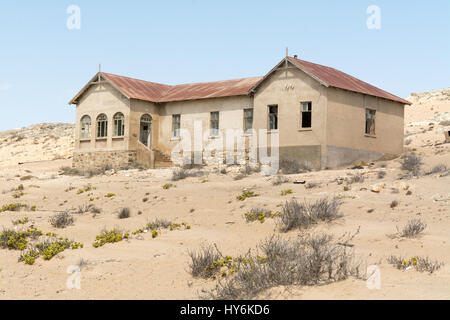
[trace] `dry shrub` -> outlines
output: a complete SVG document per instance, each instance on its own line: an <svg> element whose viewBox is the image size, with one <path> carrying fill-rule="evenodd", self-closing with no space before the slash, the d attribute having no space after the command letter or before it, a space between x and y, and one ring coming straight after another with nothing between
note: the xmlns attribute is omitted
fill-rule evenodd
<svg viewBox="0 0 450 320"><path fill-rule="evenodd" d="M179 167L181 168L176 168L176 169L172 171L172 176L171 180L173 181L177 181L182 180L188 177L200 177L204 175L205 174L204 171L196 169L187 169L184 167Z"/></svg>
<svg viewBox="0 0 450 320"><path fill-rule="evenodd" d="M354 174L347 178L346 177L347 184L352 185L350 184L356 183L360 183L364 182L365 178L364 174L362 173L356 173L358 174Z"/></svg>
<svg viewBox="0 0 450 320"><path fill-rule="evenodd" d="M172 222L166 219L156 218L156 219L152 221L147 223L146 228L150 230L162 229L166 229L170 227L172 224Z"/></svg>
<svg viewBox="0 0 450 320"><path fill-rule="evenodd" d="M417 176L420 174L423 163L422 158L418 155L416 153L412 152L402 157L401 163L402 167L401 165L402 170L406 171L411 174L415 176Z"/></svg>
<svg viewBox="0 0 450 320"><path fill-rule="evenodd" d="M290 179L282 175L278 175L273 178L272 181L272 185L277 186L286 183L290 182Z"/></svg>
<svg viewBox="0 0 450 320"><path fill-rule="evenodd" d="M250 262L240 264L238 270L234 275L223 280L219 280L214 288L206 294L205 298L224 300L251 299L266 290L274 287L295 285L304 286L316 286L344 280L351 276L361 278L360 271L360 265L354 261L353 253L346 246L333 243L333 237L323 234L315 235L305 234L296 239L284 239L278 236L273 236L260 243L256 250L258 254L251 256L246 260Z"/></svg>
<svg viewBox="0 0 450 320"><path fill-rule="evenodd" d="M440 173L444 173L448 171L450 169L444 164L440 164L433 167L433 168L426 173L428 175Z"/></svg>
<svg viewBox="0 0 450 320"><path fill-rule="evenodd" d="M119 211L118 216L119 219L126 219L130 217L131 213L130 209L126 207L124 208L123 208Z"/></svg>
<svg viewBox="0 0 450 320"><path fill-rule="evenodd" d="M421 233L423 231L424 231L427 226L424 222L419 219L412 219L414 220L409 220L407 224L403 227L402 231L398 232L401 238L402 237L415 237Z"/></svg>
<svg viewBox="0 0 450 320"><path fill-rule="evenodd" d="M203 245L199 250L195 251L188 251L188 255L189 255L191 259L191 263L189 264L190 274L194 277L198 277L206 279L214 276L216 271L210 268L216 261L220 260L222 256L215 246L211 245Z"/></svg>
<svg viewBox="0 0 450 320"><path fill-rule="evenodd" d="M52 216L49 220L52 226L56 228L66 228L66 227L71 225L74 223L74 219L69 212L70 211L64 211L56 214Z"/></svg>
<svg viewBox="0 0 450 320"><path fill-rule="evenodd" d="M320 183L314 182L309 182L305 184L305 188L308 189L312 189L320 186Z"/></svg>
<svg viewBox="0 0 450 320"><path fill-rule="evenodd" d="M286 232L298 228L306 228L321 221L332 221L340 217L339 210L341 203L341 201L335 198L331 199L323 198L311 203L299 203L294 199L285 203L281 213L277 218L277 225L281 232Z"/></svg>
<svg viewBox="0 0 450 320"><path fill-rule="evenodd" d="M427 257L421 257L419 256L408 259L401 257L393 256L388 257L388 262L393 265L400 270L405 270L409 268L414 268L420 272L427 272L431 274L440 269L444 264L444 263L437 261L433 261Z"/></svg>

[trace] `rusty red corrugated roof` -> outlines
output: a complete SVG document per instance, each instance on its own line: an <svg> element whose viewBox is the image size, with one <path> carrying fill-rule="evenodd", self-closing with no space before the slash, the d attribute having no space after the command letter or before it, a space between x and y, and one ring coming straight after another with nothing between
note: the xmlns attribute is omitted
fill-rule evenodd
<svg viewBox="0 0 450 320"><path fill-rule="evenodd" d="M213 98L246 95L260 83L264 78L260 77L246 78L230 80L210 82L176 85L172 86L158 83L145 81L107 73L102 73L105 77L130 98L155 102L166 102L192 100ZM410 102L387 92L338 70L333 68L290 57L286 58L295 65L328 86L365 94L378 97L405 104L411 104Z"/></svg>
<svg viewBox="0 0 450 320"><path fill-rule="evenodd" d="M336 69L329 67L294 58L289 57L289 60L295 64L297 64L303 68L308 72L312 74L326 83L330 86L359 93L361 93L386 99L410 105L410 102L387 92L347 74Z"/></svg>
<svg viewBox="0 0 450 320"><path fill-rule="evenodd" d="M243 95L247 95L252 87L262 79L262 77L255 77L251 78L246 78L222 81L187 84L173 86L169 91L160 98L159 102L165 102L189 100L203 99L212 98L234 96Z"/></svg>
<svg viewBox="0 0 450 320"><path fill-rule="evenodd" d="M170 85L161 84L152 82L145 81L117 75L102 72L102 74L116 86L125 93L128 97L136 99L150 101L154 102L158 102L163 95L168 92L171 87Z"/></svg>
<svg viewBox="0 0 450 320"><path fill-rule="evenodd" d="M248 94L250 89L259 81L263 78L259 77L247 78L210 82L176 85L172 86L125 77L106 73L101 73L129 97L131 98L156 102L165 102L191 100L244 95Z"/></svg>

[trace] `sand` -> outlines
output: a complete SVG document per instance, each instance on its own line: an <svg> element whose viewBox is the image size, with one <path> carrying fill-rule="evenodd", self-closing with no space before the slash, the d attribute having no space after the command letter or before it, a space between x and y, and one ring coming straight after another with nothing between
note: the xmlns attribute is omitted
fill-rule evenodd
<svg viewBox="0 0 450 320"><path fill-rule="evenodd" d="M400 180L400 159L375 163L362 169L327 170L287 176L292 181L278 186L272 186L271 178L255 173L241 180L234 181L234 167L225 175L214 170L202 177L191 177L175 182L170 181L172 169L119 171L112 174L92 177L67 176L59 174L61 167L71 165L70 154L73 145L69 134L61 133L54 143L59 143L56 150L63 150L58 156L26 151L28 143L38 146L45 140L35 143L33 138L26 137L17 142L3 141L0 133L0 205L19 202L36 207L36 211L27 210L0 213L0 227L14 228L12 221L26 217L31 220L31 224L45 232L51 232L83 243L85 248L64 251L49 261L39 258L31 266L18 261L21 252L0 249L0 299L198 299L203 291L213 287L216 281L195 279L189 273L189 252L206 243L215 243L224 254L235 256L243 254L273 233L280 234L273 219L267 219L265 223L246 223L243 214L255 207L264 207L273 211L279 211L284 202L292 198L302 201L309 201L325 197L339 196L344 201L340 211L344 217L329 223L321 223L310 228L311 233L325 232L339 237L345 233L360 231L352 241L355 256L367 265L377 265L381 272L381 289L369 290L364 280L353 278L328 285L311 287L277 287L264 292L258 298L277 299L450 299L450 176L442 177L438 174ZM450 101L445 94L423 93L410 98L418 99L414 105L407 108L405 130L411 140L405 151L414 150L424 158L424 171L438 164L447 164L450 168L450 144L444 144L440 115L450 112ZM118 228L130 232L139 229L154 218L165 218L175 222L187 222L192 228L188 230L163 230L155 239L148 233L98 248L92 246L96 236L104 229ZM432 274L399 270L387 262L389 255L414 256L426 256L444 263L444 267ZM89 204L101 208L101 214L74 214L75 224L64 229L55 229L49 222L49 217L64 210L76 211L81 206ZM390 236L412 219L422 219L428 226L418 238L394 238ZM68 289L66 283L70 275L67 271L71 265L77 265L81 258L89 263L81 269L81 289ZM335 179L357 173L365 175L365 182L352 184L348 192ZM261 196L238 202L236 196L249 187ZM294 179L319 183L318 188L306 189L304 185L293 184ZM117 212L124 207L131 208L131 218L118 220ZM13 198L14 191L20 184L24 185L24 195L17 199ZM96 189L77 195L77 190L89 184ZM380 193L371 192L372 187L380 183L386 184ZM281 196L280 191L292 188L293 194ZM177 186L166 190L161 187L168 182ZM295 237L300 231L292 231L282 236ZM384 179L378 178L378 171L386 171ZM392 210L390 203L395 200L400 203ZM114 198L103 197L109 193L115 193ZM24 176L32 176L30 180L20 180ZM12 147L19 153L11 156ZM406 187L413 193L407 196ZM432 98L423 98L427 94Z"/></svg>

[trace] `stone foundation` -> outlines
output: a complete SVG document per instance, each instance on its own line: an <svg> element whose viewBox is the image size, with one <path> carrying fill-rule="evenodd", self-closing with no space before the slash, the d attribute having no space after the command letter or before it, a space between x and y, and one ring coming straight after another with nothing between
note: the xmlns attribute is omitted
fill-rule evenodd
<svg viewBox="0 0 450 320"><path fill-rule="evenodd" d="M135 151L97 151L93 152L75 152L73 159L73 167L84 170L91 169L101 168L108 165L115 169L126 166L131 164L136 163L137 156Z"/></svg>

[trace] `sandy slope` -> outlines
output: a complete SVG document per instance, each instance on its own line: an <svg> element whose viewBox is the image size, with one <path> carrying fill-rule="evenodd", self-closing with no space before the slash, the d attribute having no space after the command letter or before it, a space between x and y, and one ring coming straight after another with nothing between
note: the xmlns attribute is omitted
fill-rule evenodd
<svg viewBox="0 0 450 320"><path fill-rule="evenodd" d="M28 216L39 229L56 233L84 243L84 249L65 251L49 261L39 258L32 267L17 261L20 252L0 250L0 299L118 299L197 299L203 290L213 287L215 281L193 279L188 272L188 250L196 249L203 243L216 243L223 253L235 256L246 252L260 241L277 231L274 221L270 219L263 224L245 222L242 214L256 206L263 206L276 212L286 200L294 197L301 201L336 195L343 196L342 218L329 224L320 224L312 228L313 232L323 231L339 236L347 232L355 232L360 226L360 232L353 241L356 256L368 265L375 264L381 268L382 290L369 290L364 281L351 278L346 281L318 287L274 288L263 294L260 298L289 299L450 299L450 200L434 201L435 195L450 196L450 176L431 175L405 181L413 195L406 195L405 189L393 194L392 188L399 189L398 175L401 171L398 160L381 163L359 170L330 170L290 176L291 181L298 179L320 183L320 187L311 189L289 183L273 187L269 178L254 174L242 180L234 181L232 172L226 175L211 173L206 177L189 178L175 182L176 188L165 190L160 186L170 182L171 170L121 171L113 175L88 178L57 175L59 167L71 164L67 159L17 165L15 159L5 160L10 157L11 148L2 146L0 168L0 204L19 202L37 206L37 212L24 211L0 213L0 226L12 227L12 220ZM450 111L450 100L441 100L443 94L428 99L418 97L417 103L407 109L405 130L410 133L410 149L415 148L424 158L424 170L442 162L450 166L450 144L443 144L443 133L436 131L443 126L435 118ZM164 231L154 240L149 234L96 249L91 244L103 228L119 227L132 232L157 216L180 222L186 221L193 227L189 230ZM414 271L399 271L385 261L391 254L410 256L423 255L445 263L443 268L433 275ZM89 213L75 216L75 225L62 230L51 227L47 219L56 212L74 208L91 203L102 209L102 213L94 217ZM428 226L423 235L415 239L393 239L389 236L410 219L421 218ZM81 257L91 263L81 271L81 290L67 290L68 267L78 262ZM350 191L344 191L335 179L363 171L366 176L365 182L353 184ZM261 195L241 202L235 199L243 188L251 188ZM131 207L132 215L130 219L120 220L115 215L121 207ZM14 199L10 190L22 183L25 187L24 194L20 199ZM77 195L77 189L87 184L95 186L95 190ZM371 187L381 181L387 185L380 193L371 192ZM281 196L279 191L290 188L295 192L291 195ZM387 171L386 177L381 180L376 176L380 170ZM435 124L430 132L428 123L411 123L433 120ZM395 199L401 204L393 210L389 204ZM116 193L115 197L108 199L103 196L108 193ZM20 177L33 175L31 180L21 181ZM295 237L299 232L293 231L284 236ZM76 189L65 192L71 185Z"/></svg>

